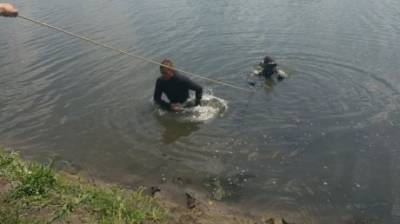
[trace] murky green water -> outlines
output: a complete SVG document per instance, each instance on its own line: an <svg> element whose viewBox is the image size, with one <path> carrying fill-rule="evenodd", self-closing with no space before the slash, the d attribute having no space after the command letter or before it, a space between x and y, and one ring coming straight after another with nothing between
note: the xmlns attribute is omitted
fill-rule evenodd
<svg viewBox="0 0 400 224"><path fill-rule="evenodd" d="M169 57L182 68L243 87L249 87L246 81L247 73L268 53L291 75L288 79L269 88L260 81L254 93L241 92L230 88L199 81L210 92L226 101L228 108L223 114L205 122L186 122L167 115L160 115L151 102L154 84L159 73L156 66L102 49L19 19L0 19L0 141L3 145L17 148L27 157L42 160L54 157L82 170L88 170L95 175L127 185L156 184L163 180L171 181L179 177L190 182L192 186L206 191L220 185L225 190L224 194L214 195L235 206L242 206L246 209L271 212L301 223L342 223L355 217L365 217L383 223L400 223L400 213L400 80L399 71L400 3L394 0L373 1L363 0L340 1L336 0L274 0L268 1L254 0L188 1L184 0L126 1L89 0L85 1L14 1L23 14L128 51L157 60Z"/></svg>

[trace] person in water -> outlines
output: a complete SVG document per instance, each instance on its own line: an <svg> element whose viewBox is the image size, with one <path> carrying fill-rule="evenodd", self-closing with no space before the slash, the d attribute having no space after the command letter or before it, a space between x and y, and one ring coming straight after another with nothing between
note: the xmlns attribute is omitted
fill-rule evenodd
<svg viewBox="0 0 400 224"><path fill-rule="evenodd" d="M253 86L256 86L256 82L255 78L258 76L262 76L266 78L266 83L269 87L275 83L275 80L280 81L287 77L287 74L282 70L278 68L278 64L270 57L269 56L265 56L263 60L248 77L248 83Z"/></svg>
<svg viewBox="0 0 400 224"><path fill-rule="evenodd" d="M267 56L265 56L264 59L259 65L262 69L260 73L260 75L262 75L267 78L271 78L274 75L276 75L277 79L280 81L284 79L286 77L284 72L278 69L278 65L271 57Z"/></svg>
<svg viewBox="0 0 400 224"><path fill-rule="evenodd" d="M261 67L262 68L261 75L265 76L267 78L271 77L273 74L278 72L277 69L277 64L271 57L267 56L265 56L263 61L259 64Z"/></svg>
<svg viewBox="0 0 400 224"><path fill-rule="evenodd" d="M161 76L157 79L155 87L154 95L154 99L155 103L159 105L163 109L177 112L183 110L181 105L187 101L189 97L189 90L195 91L196 98L195 101L195 106L200 105L203 90L201 86L192 81L188 78L178 73L174 68L172 61L168 59L165 59L161 62L160 69ZM163 92L167 97L169 102L163 101L162 97Z"/></svg>
<svg viewBox="0 0 400 224"><path fill-rule="evenodd" d="M14 17L18 16L18 10L12 5L8 3L0 3L0 16L10 17Z"/></svg>

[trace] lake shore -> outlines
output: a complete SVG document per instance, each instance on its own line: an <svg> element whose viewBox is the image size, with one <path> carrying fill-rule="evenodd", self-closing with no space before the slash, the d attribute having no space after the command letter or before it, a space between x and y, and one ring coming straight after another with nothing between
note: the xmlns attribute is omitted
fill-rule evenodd
<svg viewBox="0 0 400 224"><path fill-rule="evenodd" d="M13 223L169 223L185 224L190 223L208 224L215 223L224 224L279 223L268 217L258 217L227 206L222 203L209 200L207 196L198 192L187 192L172 186L153 187L149 189L142 187L135 189L129 189L97 180L93 180L86 177L65 172L52 170L52 164L44 165L20 159L19 154L0 149L0 216L4 224Z"/></svg>

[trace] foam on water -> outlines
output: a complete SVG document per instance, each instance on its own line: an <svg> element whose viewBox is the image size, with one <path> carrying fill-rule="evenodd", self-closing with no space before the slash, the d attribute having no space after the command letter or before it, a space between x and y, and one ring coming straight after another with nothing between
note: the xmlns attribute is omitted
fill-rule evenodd
<svg viewBox="0 0 400 224"><path fill-rule="evenodd" d="M182 119L186 121L197 122L201 122L210 120L217 117L218 116L223 116L223 115L227 108L227 102L224 100L220 98L216 97L212 95L204 95L203 97L201 106L198 106L189 108L185 108L183 112L182 113Z"/></svg>
<svg viewBox="0 0 400 224"><path fill-rule="evenodd" d="M164 110L160 109L158 111L158 116L173 116L177 121L186 122L205 122L213 119L219 116L223 116L224 112L228 109L227 101L226 101L211 94L206 94L202 96L201 106L189 107L194 102L194 98L190 98L187 103L185 103L183 111L178 113L169 113Z"/></svg>

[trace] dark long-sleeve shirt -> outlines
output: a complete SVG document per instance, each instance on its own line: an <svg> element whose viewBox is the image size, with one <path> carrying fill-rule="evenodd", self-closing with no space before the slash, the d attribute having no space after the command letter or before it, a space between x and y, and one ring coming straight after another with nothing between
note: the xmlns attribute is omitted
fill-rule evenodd
<svg viewBox="0 0 400 224"><path fill-rule="evenodd" d="M196 105L199 105L202 97L202 87L192 81L186 77L177 73L168 80L164 80L160 78L157 79L154 94L154 100L161 108L169 110L171 103L184 103L189 97L189 90L192 90L196 92ZM168 97L169 103L161 99L163 93Z"/></svg>
<svg viewBox="0 0 400 224"><path fill-rule="evenodd" d="M277 64L273 61L270 62L266 64L265 63L261 65L263 68L262 75L263 75L267 78L271 77L274 73L277 73Z"/></svg>

